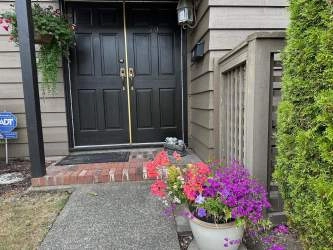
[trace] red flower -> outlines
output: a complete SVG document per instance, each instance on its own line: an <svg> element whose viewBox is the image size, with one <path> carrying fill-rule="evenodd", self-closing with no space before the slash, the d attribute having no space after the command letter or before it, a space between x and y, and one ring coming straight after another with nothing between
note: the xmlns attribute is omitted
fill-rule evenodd
<svg viewBox="0 0 333 250"><path fill-rule="evenodd" d="M196 190L189 184L185 184L183 189L185 194L188 200L189 199L190 201L194 201L196 197Z"/></svg>
<svg viewBox="0 0 333 250"><path fill-rule="evenodd" d="M1 16L0 18L0 23L4 22L3 21L3 18Z"/></svg>
<svg viewBox="0 0 333 250"><path fill-rule="evenodd" d="M158 166L165 166L170 164L170 161L166 152L167 151L161 151L161 152L157 154L154 160L155 164Z"/></svg>
<svg viewBox="0 0 333 250"><path fill-rule="evenodd" d="M209 167L205 163L199 162L189 166L188 169L186 173L186 183L184 186L184 192L187 198L191 201L195 200L197 194L202 193L203 189L203 186L206 182L211 171Z"/></svg>
<svg viewBox="0 0 333 250"><path fill-rule="evenodd" d="M194 163L196 164L194 165L198 167L198 173L202 175L208 175L210 172L211 171L208 165L202 162L201 162Z"/></svg>
<svg viewBox="0 0 333 250"><path fill-rule="evenodd" d="M167 153L164 151L160 151L162 152L158 153L153 161L148 162L146 166L147 168L148 177L151 178L155 178L159 176L158 168L160 167L169 165L170 163Z"/></svg>
<svg viewBox="0 0 333 250"><path fill-rule="evenodd" d="M5 20L4 18L5 23L11 23L11 19L6 18Z"/></svg>
<svg viewBox="0 0 333 250"><path fill-rule="evenodd" d="M154 161L150 161L152 162L148 162L146 166L147 168L148 177L151 178L155 178L159 176L157 175L159 175L157 170L157 166Z"/></svg>
<svg viewBox="0 0 333 250"><path fill-rule="evenodd" d="M167 186L163 181L159 180L157 180L153 185L152 183L151 190L152 194L154 195L162 198L166 196L166 192L165 191L167 187Z"/></svg>

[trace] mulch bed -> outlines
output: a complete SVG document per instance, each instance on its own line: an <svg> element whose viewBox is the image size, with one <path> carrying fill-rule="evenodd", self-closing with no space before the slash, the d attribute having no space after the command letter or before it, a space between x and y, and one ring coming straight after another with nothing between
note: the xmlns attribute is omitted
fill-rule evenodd
<svg viewBox="0 0 333 250"><path fill-rule="evenodd" d="M3 196L8 196L12 194L22 192L31 186L31 177L30 162L27 160L11 160L7 166L4 161L0 161L0 175L2 174L15 172L19 172L23 174L25 178L24 180L16 183L3 185L0 185L0 197Z"/></svg>

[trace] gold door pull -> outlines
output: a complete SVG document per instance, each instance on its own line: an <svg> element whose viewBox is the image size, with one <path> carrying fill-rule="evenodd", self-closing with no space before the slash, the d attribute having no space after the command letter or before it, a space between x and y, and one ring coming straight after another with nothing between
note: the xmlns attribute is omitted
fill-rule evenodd
<svg viewBox="0 0 333 250"><path fill-rule="evenodd" d="M130 82L130 86L131 90L134 90L133 79L134 81L135 73L133 68L129 68L128 71L129 78Z"/></svg>
<svg viewBox="0 0 333 250"><path fill-rule="evenodd" d="M122 83L123 88L122 86L123 91L127 90L126 89L126 69L122 67L121 69L120 67L120 76Z"/></svg>

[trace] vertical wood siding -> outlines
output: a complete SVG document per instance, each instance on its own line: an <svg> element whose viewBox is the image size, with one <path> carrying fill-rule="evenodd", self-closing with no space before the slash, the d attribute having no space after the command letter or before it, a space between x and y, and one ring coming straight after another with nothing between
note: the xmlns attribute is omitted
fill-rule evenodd
<svg viewBox="0 0 333 250"><path fill-rule="evenodd" d="M224 134L226 149L226 161L229 162L233 160L236 160L240 162L244 162L244 154L245 150L244 145L244 122L245 116L244 112L245 108L244 103L244 94L246 85L245 81L245 77L246 65L242 64L235 68L223 73L223 82L222 82L224 90L222 99L226 101L224 103L225 111L224 115L219 122L224 123Z"/></svg>
<svg viewBox="0 0 333 250"><path fill-rule="evenodd" d="M20 63L19 48L9 41L9 36L7 32L0 28L0 111L9 111L14 113L18 118L18 126L17 130L19 139L15 140L11 140L9 146L9 153L10 157L17 157L21 158L29 156L24 103L24 99ZM68 154L68 143L64 91L62 69L59 69L57 92L55 95L47 95L40 100L42 115L42 119L45 147L46 156L56 156ZM16 1L4 1L0 0L0 12L6 11L11 9L10 5ZM39 1L43 6L47 6L51 5L57 8L57 1L44 1ZM0 158L4 157L4 147L0 144ZM35 48L38 52L38 47ZM39 79L42 77L39 74Z"/></svg>
<svg viewBox="0 0 333 250"><path fill-rule="evenodd" d="M258 31L284 31L288 24L288 13L287 8L288 4L287 0L207 0L202 0L199 5L198 16L199 21L197 27L193 30L188 31L188 57L196 42L204 41L205 55L201 61L197 62L188 62L189 128L189 140L190 146L203 160L212 159L219 157L219 140L208 140L205 142L200 139L197 133L196 125L201 124L200 135L209 138L219 138L218 129L220 121L216 120L219 112L218 91L219 83L215 80L219 77L216 69L218 59L244 40L251 34ZM235 138L239 135L239 117L240 113L236 113L235 117L229 117L234 123L238 122L238 126L233 126L232 138L230 142L235 143L239 149L243 143ZM229 108L238 110L239 100L240 96L237 91L229 97L234 101ZM240 89L239 82L235 82L232 86ZM232 152L239 157L241 152ZM207 105L213 102L213 106ZM204 122L203 119L210 119ZM200 117L196 116L200 112Z"/></svg>

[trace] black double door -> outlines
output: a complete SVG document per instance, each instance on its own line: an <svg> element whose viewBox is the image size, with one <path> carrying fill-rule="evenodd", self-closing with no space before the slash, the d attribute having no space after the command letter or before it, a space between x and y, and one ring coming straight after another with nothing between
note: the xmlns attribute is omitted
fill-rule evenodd
<svg viewBox="0 0 333 250"><path fill-rule="evenodd" d="M180 76L180 45L179 28L177 27L175 6L171 4L166 5L158 4L136 4L127 3L125 9L123 4L105 4L78 4L68 5L68 12L72 14L73 20L77 27L76 34L76 45L71 54L71 85L72 111L75 146L104 145L161 142L167 137L172 136L181 137L181 99Z"/></svg>

